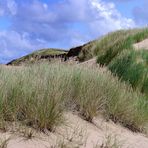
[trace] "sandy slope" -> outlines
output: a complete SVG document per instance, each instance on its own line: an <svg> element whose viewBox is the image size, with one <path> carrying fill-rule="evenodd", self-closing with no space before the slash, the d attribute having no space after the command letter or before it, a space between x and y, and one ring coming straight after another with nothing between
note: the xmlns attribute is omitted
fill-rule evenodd
<svg viewBox="0 0 148 148"><path fill-rule="evenodd" d="M111 143L115 143L115 142L120 146L124 148L148 148L148 139L147 137L143 135L138 133L134 133L126 129L119 125L117 125L110 121L106 122L102 117L98 117L91 123L85 121L75 114L70 112L66 113L65 114L65 124L57 128L55 132L53 133L44 134L39 133L35 133L35 137L31 140L27 140L19 135L15 135L11 133L1 133L1 137L5 138L11 136L11 140L9 140L8 144L8 148L60 148L61 144L65 143L66 147L67 148L94 148L98 146L97 148L98 148L103 144L101 143L106 143L107 139L110 139L106 137L111 137Z"/></svg>
<svg viewBox="0 0 148 148"><path fill-rule="evenodd" d="M133 45L135 48L135 49L140 50L138 49L143 49L148 50L148 39L146 39L142 41Z"/></svg>

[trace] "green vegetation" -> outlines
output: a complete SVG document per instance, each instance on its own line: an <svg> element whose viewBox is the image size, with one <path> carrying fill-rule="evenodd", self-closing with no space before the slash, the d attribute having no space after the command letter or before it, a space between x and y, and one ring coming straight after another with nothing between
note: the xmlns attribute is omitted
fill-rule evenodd
<svg viewBox="0 0 148 148"><path fill-rule="evenodd" d="M148 27L143 29L123 30L117 31L109 34L103 37L95 43L93 47L90 49L91 55L95 56L99 56L97 58L97 63L101 64L99 65L104 65L109 67L109 68L114 74L118 75L121 79L126 81L130 84L131 84L134 89L138 89L143 93L145 93L148 97L148 67L147 69L148 63L148 52L147 50L143 51L138 51L134 50L133 44L141 41L147 38L148 38Z"/></svg>
<svg viewBox="0 0 148 148"><path fill-rule="evenodd" d="M91 59L94 55L94 54L91 49L93 49L94 46L97 42L97 40L95 40L93 41L88 43L82 46L81 50L78 56L79 61L81 62Z"/></svg>
<svg viewBox="0 0 148 148"><path fill-rule="evenodd" d="M143 28L145 29L139 29L125 30L121 30L114 32L108 34L104 36L99 39L92 42L86 46L84 46L80 53L78 57L80 61L85 61L95 56L98 56L98 63L102 64L103 65L108 65L115 56L121 52L126 49L132 49L133 47L132 45L135 43L139 42L146 38L148 38L148 28Z"/></svg>
<svg viewBox="0 0 148 148"><path fill-rule="evenodd" d="M148 52L145 50L138 51L132 50L126 50L122 52L109 64L109 69L114 73L118 75L122 80L129 81L129 85L130 83L134 89L135 89L139 88L141 92L142 92L148 95Z"/></svg>
<svg viewBox="0 0 148 148"><path fill-rule="evenodd" d="M127 30L123 30L112 33L106 36L102 39L99 41L95 48L95 52L98 56L97 62L101 64L102 65L107 65L119 54L124 50L129 50L133 49L133 44L141 41L147 38L148 38L148 28L146 28L144 29Z"/></svg>
<svg viewBox="0 0 148 148"><path fill-rule="evenodd" d="M36 51L29 55L31 56L40 55L38 56L47 55L56 55L60 54L67 53L67 51L60 49L55 49L49 48L51 49L43 49Z"/></svg>
<svg viewBox="0 0 148 148"><path fill-rule="evenodd" d="M72 108L79 111L80 115L84 117L88 121L92 122L93 117L97 116L100 113L104 115L107 118L111 119L115 122L119 122L125 126L135 131L147 131L146 127L148 123L148 107L146 98L141 94L132 90L129 86L121 82L109 72L101 69L91 69L86 67L65 65L55 64L49 64L43 63L43 64L28 66L30 67L23 67L9 68L1 67L0 70L0 123L11 122L18 122L24 125L30 126L43 131L46 129L53 131L55 126L63 123L63 112ZM0 124L2 129L5 124Z"/></svg>
<svg viewBox="0 0 148 148"><path fill-rule="evenodd" d="M36 61L40 60L40 57L43 56L51 56L49 55L53 56L56 55L65 54L68 52L62 49L56 49L50 48L48 49L44 49L38 50L30 54L15 60L11 62L11 65L18 65L26 63L31 64L29 63L34 63Z"/></svg>
<svg viewBox="0 0 148 148"><path fill-rule="evenodd" d="M148 55L148 51L143 49L137 50L134 49L133 44L148 38L148 28L143 28L145 29L121 30L116 32L110 33L98 40L90 42L77 48L80 52L78 56L79 61L85 61L97 55L97 61L101 66L104 65L108 67L109 71L103 68L89 68L86 66L79 64L71 66L67 64L50 63L41 63L29 65L39 60L41 56L49 56L67 54L67 51L51 49L40 50L12 62L12 65L18 65L22 63L30 63L25 67L0 67L0 129L7 130L7 123L14 122L43 131L47 130L54 131L55 127L64 122L64 118L63 113L70 110L76 110L81 117L89 122L93 122L93 118L99 114L103 114L106 119L110 119L115 122L119 122L124 126L134 131L148 132ZM30 139L33 135L32 131L29 131L26 136Z"/></svg>

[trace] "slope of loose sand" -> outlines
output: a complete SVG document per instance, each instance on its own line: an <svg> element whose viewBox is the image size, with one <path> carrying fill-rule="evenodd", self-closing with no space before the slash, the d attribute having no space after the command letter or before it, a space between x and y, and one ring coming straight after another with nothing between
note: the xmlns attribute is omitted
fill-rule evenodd
<svg viewBox="0 0 148 148"><path fill-rule="evenodd" d="M125 148L148 148L148 138L145 136L139 133L134 133L126 129L121 126L110 121L105 121L102 117L98 117L91 123L88 122L79 117L78 115L71 112L67 112L69 113L65 113L65 124L59 127L58 126L54 133L45 133L47 134L39 133L33 133L34 137L30 140L28 140L19 134L17 135L10 132L5 133L1 133L1 139L3 136L3 139L10 137L11 138L8 142L7 148L61 148L64 143L66 148L76 148L74 147L81 148L99 148L102 144L108 142L110 137L111 138L110 143L117 143L118 146Z"/></svg>
<svg viewBox="0 0 148 148"><path fill-rule="evenodd" d="M133 45L136 50L143 49L148 50L148 39L146 39L142 41Z"/></svg>

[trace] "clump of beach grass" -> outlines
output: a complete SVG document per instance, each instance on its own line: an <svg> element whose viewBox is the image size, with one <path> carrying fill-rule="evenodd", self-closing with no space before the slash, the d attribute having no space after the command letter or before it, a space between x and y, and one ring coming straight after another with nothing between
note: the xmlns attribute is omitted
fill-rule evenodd
<svg viewBox="0 0 148 148"><path fill-rule="evenodd" d="M145 93L148 97L148 67L147 69L148 63L148 53L146 50L142 50L138 51L133 50L127 51L129 50L126 50L120 53L109 65L109 70L110 68L111 72L117 75L123 80L128 82L134 89L138 89L143 93Z"/></svg>
<svg viewBox="0 0 148 148"><path fill-rule="evenodd" d="M145 128L148 123L148 108L147 101L146 97L139 92L134 91L131 87L124 83L121 83L119 79L111 74L111 72L102 70L101 68L95 69L91 69L86 67L78 66L77 65L72 67L69 65L55 64L51 64L44 63L36 65L32 65L28 67L5 68L1 67L0 70L0 122L19 122L24 125L33 127L42 131L46 130L54 131L54 128L64 122L63 116L63 112L68 111L69 107L67 107L67 104L71 105L75 104L75 108L87 121L92 122L94 117L101 113L107 118L111 119L115 122L119 122L132 130L137 131L141 131L148 130Z"/></svg>

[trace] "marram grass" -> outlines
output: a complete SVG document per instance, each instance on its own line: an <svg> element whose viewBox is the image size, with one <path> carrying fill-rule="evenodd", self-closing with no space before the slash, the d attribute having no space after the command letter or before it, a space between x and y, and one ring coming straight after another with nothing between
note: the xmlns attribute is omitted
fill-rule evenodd
<svg viewBox="0 0 148 148"><path fill-rule="evenodd" d="M129 50L124 50L126 51L121 52L121 54L114 59L109 65L109 70L110 68L111 72L117 75L123 80L129 82L129 84L131 84L134 89L139 89L140 91L148 96L148 51L144 50L137 51L133 50L127 51Z"/></svg>
<svg viewBox="0 0 148 148"><path fill-rule="evenodd" d="M119 122L133 130L143 131L142 130L147 131L146 127L148 123L148 100L141 93L133 91L130 87L125 84L121 82L109 72L101 69L90 69L86 67L82 67L57 64L51 64L43 63L45 64L33 65L28 67L8 68L1 67L0 70L0 123L1 129L5 122L19 122L28 126L30 126L40 130L44 130L47 129L51 131L58 125L63 123L63 113L73 107L87 120L92 122L93 118L100 113L106 117L111 119L115 122Z"/></svg>

